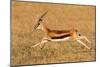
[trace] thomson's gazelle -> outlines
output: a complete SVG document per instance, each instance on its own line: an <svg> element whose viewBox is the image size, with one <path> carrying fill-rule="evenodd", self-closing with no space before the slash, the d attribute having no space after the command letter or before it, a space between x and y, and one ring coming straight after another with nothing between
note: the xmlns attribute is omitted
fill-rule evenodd
<svg viewBox="0 0 100 67"><path fill-rule="evenodd" d="M78 42L83 45L88 49L90 49L88 46L81 41L79 40L84 39L89 43L91 43L86 37L81 35L77 30L78 29L66 30L68 31L59 30L61 31L57 30L51 30L47 27L43 21L42 22L43 16L48 12L45 12L39 19L37 23L34 28L37 29L38 29L42 30L45 34L45 35L42 40L41 42L37 43L38 44L31 46L34 47L35 47L39 45L41 49L42 47L43 49L44 44L48 42L49 41L62 41L69 40L70 39Z"/></svg>

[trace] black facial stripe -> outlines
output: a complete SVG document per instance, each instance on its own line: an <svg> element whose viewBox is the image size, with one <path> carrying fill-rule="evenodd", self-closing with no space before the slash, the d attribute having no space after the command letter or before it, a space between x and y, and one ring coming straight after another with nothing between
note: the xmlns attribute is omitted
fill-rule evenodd
<svg viewBox="0 0 100 67"><path fill-rule="evenodd" d="M35 25L34 28L36 29L40 24L41 23L39 23Z"/></svg>
<svg viewBox="0 0 100 67"><path fill-rule="evenodd" d="M37 25L35 25L34 27L36 30L37 26Z"/></svg>
<svg viewBox="0 0 100 67"><path fill-rule="evenodd" d="M57 37L58 36L54 37L51 37L51 39L62 39L66 37L70 36L70 34L66 34L68 35L65 35Z"/></svg>

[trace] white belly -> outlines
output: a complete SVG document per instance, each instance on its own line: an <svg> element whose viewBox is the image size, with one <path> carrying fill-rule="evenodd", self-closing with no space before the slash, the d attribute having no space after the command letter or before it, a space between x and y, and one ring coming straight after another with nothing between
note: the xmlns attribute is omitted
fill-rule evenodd
<svg viewBox="0 0 100 67"><path fill-rule="evenodd" d="M65 41L70 39L70 37L65 37L67 38L59 39L48 39L51 41Z"/></svg>

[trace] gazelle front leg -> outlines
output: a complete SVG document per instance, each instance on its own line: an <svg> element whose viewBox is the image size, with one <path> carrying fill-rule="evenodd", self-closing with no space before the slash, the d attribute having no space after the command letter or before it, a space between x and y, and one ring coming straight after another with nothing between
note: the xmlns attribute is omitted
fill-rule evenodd
<svg viewBox="0 0 100 67"><path fill-rule="evenodd" d="M45 43L49 42L48 41L48 39L47 38L43 38L43 39L40 44L41 45L39 45L41 49L44 47Z"/></svg>
<svg viewBox="0 0 100 67"><path fill-rule="evenodd" d="M30 47L35 47L39 45L41 49L42 49L45 43L49 41L47 37L44 37L41 42L40 42L35 45Z"/></svg>
<svg viewBox="0 0 100 67"><path fill-rule="evenodd" d="M39 43L36 44L30 47L32 48L37 46L41 44Z"/></svg>

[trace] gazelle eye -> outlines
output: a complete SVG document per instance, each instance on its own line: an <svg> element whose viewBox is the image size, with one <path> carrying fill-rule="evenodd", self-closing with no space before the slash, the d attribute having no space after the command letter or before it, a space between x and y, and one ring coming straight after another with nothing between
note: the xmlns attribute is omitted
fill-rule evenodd
<svg viewBox="0 0 100 67"><path fill-rule="evenodd" d="M40 23L37 23L37 25L40 25Z"/></svg>

